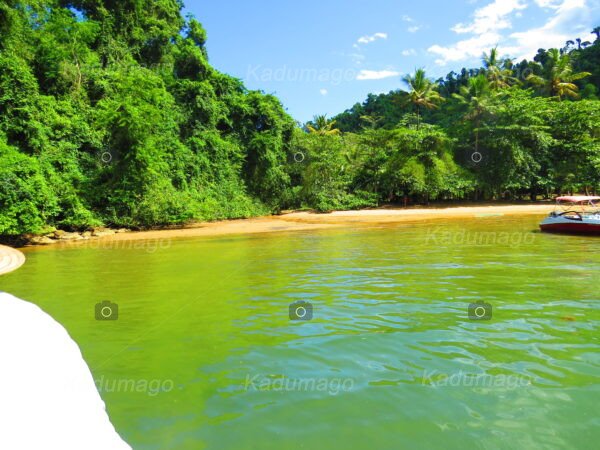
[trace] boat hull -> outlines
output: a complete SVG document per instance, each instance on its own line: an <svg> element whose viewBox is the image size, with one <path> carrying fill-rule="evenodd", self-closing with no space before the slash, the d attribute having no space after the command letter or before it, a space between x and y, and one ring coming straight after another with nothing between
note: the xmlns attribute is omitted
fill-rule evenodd
<svg viewBox="0 0 600 450"><path fill-rule="evenodd" d="M549 217L540 224L540 229L545 232L578 234L595 235L600 235L600 220L594 219L573 220L562 217Z"/></svg>

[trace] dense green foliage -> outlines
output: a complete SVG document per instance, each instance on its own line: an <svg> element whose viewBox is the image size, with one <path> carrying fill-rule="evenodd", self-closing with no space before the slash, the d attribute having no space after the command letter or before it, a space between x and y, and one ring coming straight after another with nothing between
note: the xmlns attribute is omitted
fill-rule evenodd
<svg viewBox="0 0 600 450"><path fill-rule="evenodd" d="M12 1L0 4L0 194L0 235L42 231L46 225L80 229L99 224L140 227L204 220L250 216L275 210L289 197L290 180L285 168L295 125L275 97L245 90L240 81L216 71L207 62L205 29L194 19L183 20L179 0L146 0Z"/></svg>
<svg viewBox="0 0 600 450"><path fill-rule="evenodd" d="M600 91L600 38L594 44L578 41L577 47L572 41L563 49L540 50L533 61L524 61L516 65L509 59L500 58L495 48L482 56L483 67L450 74L433 84L420 68L415 74L404 78L408 91L398 90L376 96L371 94L363 104L357 104L332 120L347 139L349 135L357 135L359 141L370 140L372 153L383 155L390 144L389 136L420 132L424 137L407 147L394 143L402 152L401 164L394 167L395 178L388 188L381 183L368 189L367 193L376 195L379 201L398 201L407 196L416 201L469 198L480 200L548 196L554 193L573 192L598 192L600 188L600 102L596 94ZM439 161L419 159L421 165L416 167L409 157L413 145L416 153L427 154L427 143L443 141L447 164L441 167ZM385 173L394 157L388 153L381 161L374 157L369 162L377 161L380 174ZM400 174L410 174L414 181L407 183ZM439 175L424 176L424 169Z"/></svg>
<svg viewBox="0 0 600 450"><path fill-rule="evenodd" d="M4 0L0 5L0 235L36 233L51 227L82 229L102 225L140 228L193 221L244 217L291 208L314 208L320 210L374 206L387 202L424 202L437 199L479 199L598 190L600 179L600 43L570 42L565 50L540 51L534 60L517 64L500 57L495 49L484 56L482 68L453 73L434 83L421 69L402 80L409 90L373 96L332 120L320 115L300 130L275 97L246 89L240 81L211 68L205 46L207 36L199 21L182 17L180 0Z"/></svg>
<svg viewBox="0 0 600 450"><path fill-rule="evenodd" d="M509 60L500 58L495 48L488 54L483 55L483 67L475 69L464 69L459 73L451 72L444 78L437 79L438 91L444 98L449 99L455 94L460 93L461 88L468 86L470 79L482 74L489 78L493 89L504 88L517 84L522 89L533 89L538 95L544 86L537 85L531 75L543 76L544 64L549 67L547 62L552 51L540 49L533 61L524 60L516 64ZM386 94L370 94L363 103L357 103L348 110L334 118L339 129L343 132L359 132L367 125L365 118L375 119L378 127L391 128L397 126L405 114L415 111L409 100L409 93L399 88ZM599 100L600 96L600 37L593 43L580 43L581 48L574 47L569 40L566 47L559 50L559 55L566 55L571 64L573 73L587 73L591 75L576 81L581 99ZM447 116L452 104L443 103L446 107L438 111L423 111L425 121L439 123Z"/></svg>

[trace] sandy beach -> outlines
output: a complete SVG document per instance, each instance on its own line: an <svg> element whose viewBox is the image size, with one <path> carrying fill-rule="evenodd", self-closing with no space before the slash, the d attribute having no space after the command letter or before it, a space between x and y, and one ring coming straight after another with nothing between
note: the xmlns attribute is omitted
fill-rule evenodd
<svg viewBox="0 0 600 450"><path fill-rule="evenodd" d="M537 215L541 217L553 210L553 204L539 204L535 205L509 205L467 206L436 208L380 209L352 211L340 211L324 214L308 212L292 212L280 215L246 219L191 224L180 228L121 233L94 239L94 241L117 241L182 238L281 232L304 231L349 227L370 226L399 223L489 217L519 215ZM65 245L84 245L86 241L77 241Z"/></svg>

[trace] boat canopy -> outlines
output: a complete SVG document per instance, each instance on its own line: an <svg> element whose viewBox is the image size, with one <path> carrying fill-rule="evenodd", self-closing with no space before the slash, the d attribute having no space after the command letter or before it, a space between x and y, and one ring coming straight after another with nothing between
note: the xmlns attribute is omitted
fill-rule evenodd
<svg viewBox="0 0 600 450"><path fill-rule="evenodd" d="M562 196L564 197L559 197L555 200L558 202L562 202L577 203L589 202L600 201L600 196Z"/></svg>

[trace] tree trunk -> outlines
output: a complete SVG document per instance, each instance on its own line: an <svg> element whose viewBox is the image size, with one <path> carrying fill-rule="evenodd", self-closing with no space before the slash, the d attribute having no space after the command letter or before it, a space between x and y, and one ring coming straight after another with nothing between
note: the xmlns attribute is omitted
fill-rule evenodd
<svg viewBox="0 0 600 450"><path fill-rule="evenodd" d="M537 189L534 187L532 187L530 193L530 197L531 201L536 201L537 199Z"/></svg>

